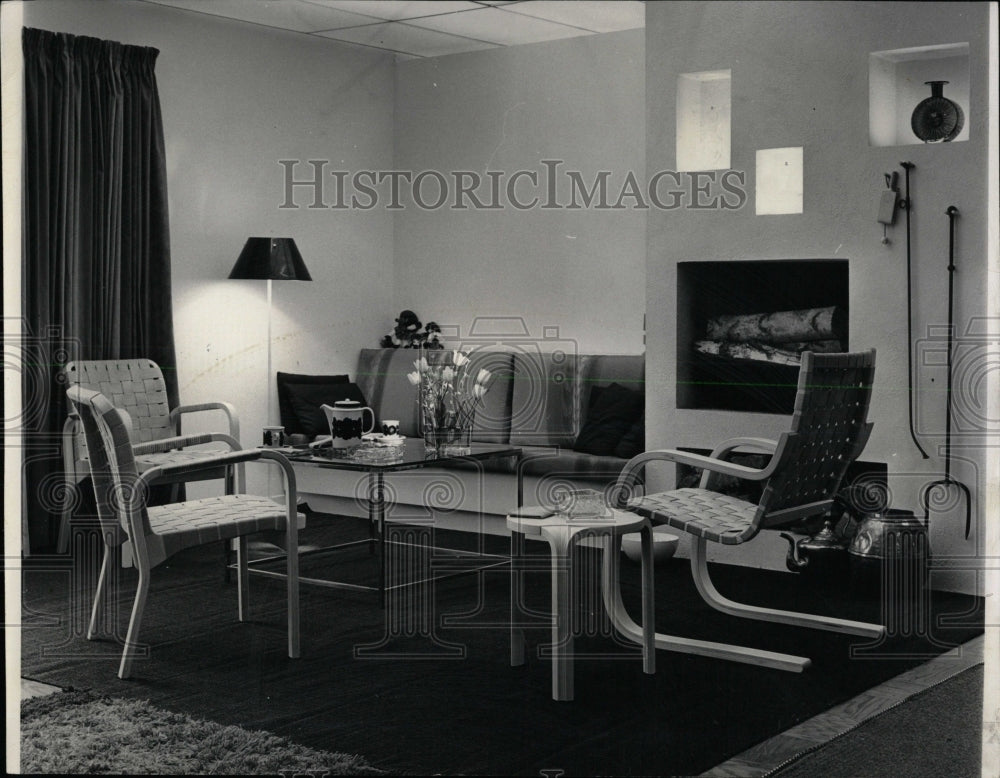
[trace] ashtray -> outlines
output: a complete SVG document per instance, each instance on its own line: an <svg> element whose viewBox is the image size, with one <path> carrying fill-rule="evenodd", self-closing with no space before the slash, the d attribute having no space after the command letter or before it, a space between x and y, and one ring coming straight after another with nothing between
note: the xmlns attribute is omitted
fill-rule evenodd
<svg viewBox="0 0 1000 778"><path fill-rule="evenodd" d="M563 493L557 503L557 507L560 513L566 515L571 519L603 519L612 517L612 512L605 500L604 494L594 490L586 489L582 490L569 490Z"/></svg>
<svg viewBox="0 0 1000 778"><path fill-rule="evenodd" d="M376 433L368 433L363 436L363 440L364 444L369 446L398 447L404 445L406 440L405 436L399 435L385 435L382 433Z"/></svg>
<svg viewBox="0 0 1000 778"><path fill-rule="evenodd" d="M352 454L351 458L357 461L372 463L381 463L390 462L402 458L402 452L400 446L390 445L365 445L355 449Z"/></svg>

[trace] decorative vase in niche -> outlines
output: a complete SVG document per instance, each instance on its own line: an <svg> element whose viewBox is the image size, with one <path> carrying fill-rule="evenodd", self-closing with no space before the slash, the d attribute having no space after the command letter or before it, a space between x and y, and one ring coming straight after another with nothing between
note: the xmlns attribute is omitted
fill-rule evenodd
<svg viewBox="0 0 1000 778"><path fill-rule="evenodd" d="M949 142L959 135L964 125L964 113L958 104L943 96L943 87L949 81L929 81L924 83L931 86L931 96L921 101L915 108L911 117L911 127L915 135L924 142Z"/></svg>

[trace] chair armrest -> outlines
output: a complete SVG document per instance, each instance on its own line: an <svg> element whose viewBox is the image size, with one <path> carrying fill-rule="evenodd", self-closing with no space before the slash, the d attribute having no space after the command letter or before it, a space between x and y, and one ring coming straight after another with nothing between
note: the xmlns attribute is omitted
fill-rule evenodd
<svg viewBox="0 0 1000 778"><path fill-rule="evenodd" d="M632 458L627 462L619 476L613 491L617 505L623 507L640 472L651 462L667 461L699 468L709 472L732 476L737 478L758 481L768 479L772 473L774 458L767 467L760 469L732 463L719 458L671 449L647 451ZM736 438L726 442L743 441L731 447L749 446L758 439L748 438ZM726 451L725 444L716 449ZM763 444L769 442L760 440Z"/></svg>
<svg viewBox="0 0 1000 778"><path fill-rule="evenodd" d="M710 457L718 459L725 459L731 453L740 448L752 448L769 453L774 453L778 445L778 441L769 439L750 437L735 437L722 442L711 452Z"/></svg>
<svg viewBox="0 0 1000 778"><path fill-rule="evenodd" d="M724 441L715 447L709 456L715 459L729 461L730 456L740 449L753 449L760 452L774 454L778 446L778 441L763 438L749 437L736 437ZM699 483L700 488L712 490L716 490L719 476L727 474L722 472L705 469Z"/></svg>
<svg viewBox="0 0 1000 778"><path fill-rule="evenodd" d="M233 404L223 401L196 404L183 405L175 408L170 412L170 421L176 432L180 434L180 423L182 414L214 410L221 410L227 415L230 436L239 440L239 422L237 410Z"/></svg>
<svg viewBox="0 0 1000 778"><path fill-rule="evenodd" d="M238 440L224 433L203 433L191 435L166 438L133 445L133 453L138 455L158 453L163 453L188 446L198 445L213 442L226 442L232 451L240 451L242 447Z"/></svg>
<svg viewBox="0 0 1000 778"><path fill-rule="evenodd" d="M264 459L273 461L283 470L288 498L294 506L297 499L295 475L289 460L279 452L260 449L245 449L228 452L222 452L217 455L209 456L190 462L155 466L143 472L138 478L142 488L136 491L142 491L155 481L166 476L178 476L216 468Z"/></svg>

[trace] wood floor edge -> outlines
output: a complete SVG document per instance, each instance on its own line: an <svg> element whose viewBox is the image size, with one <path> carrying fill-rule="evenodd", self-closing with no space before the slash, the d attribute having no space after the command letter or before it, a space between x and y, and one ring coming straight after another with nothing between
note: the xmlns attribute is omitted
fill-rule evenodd
<svg viewBox="0 0 1000 778"><path fill-rule="evenodd" d="M827 742L909 698L935 686L984 661L984 635L980 635L851 699L803 722L788 730L760 743L701 774L705 778L761 778L797 756Z"/></svg>

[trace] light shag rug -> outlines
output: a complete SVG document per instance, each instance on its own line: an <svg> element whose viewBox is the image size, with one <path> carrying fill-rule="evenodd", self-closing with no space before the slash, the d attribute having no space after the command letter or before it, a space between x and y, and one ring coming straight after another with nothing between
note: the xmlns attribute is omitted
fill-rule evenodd
<svg viewBox="0 0 1000 778"><path fill-rule="evenodd" d="M147 702L103 697L88 692L68 691L23 700L21 707L21 768L23 773L102 774L286 774L369 775L384 774L356 755L323 752L300 746L268 732L225 726L158 709Z"/></svg>

